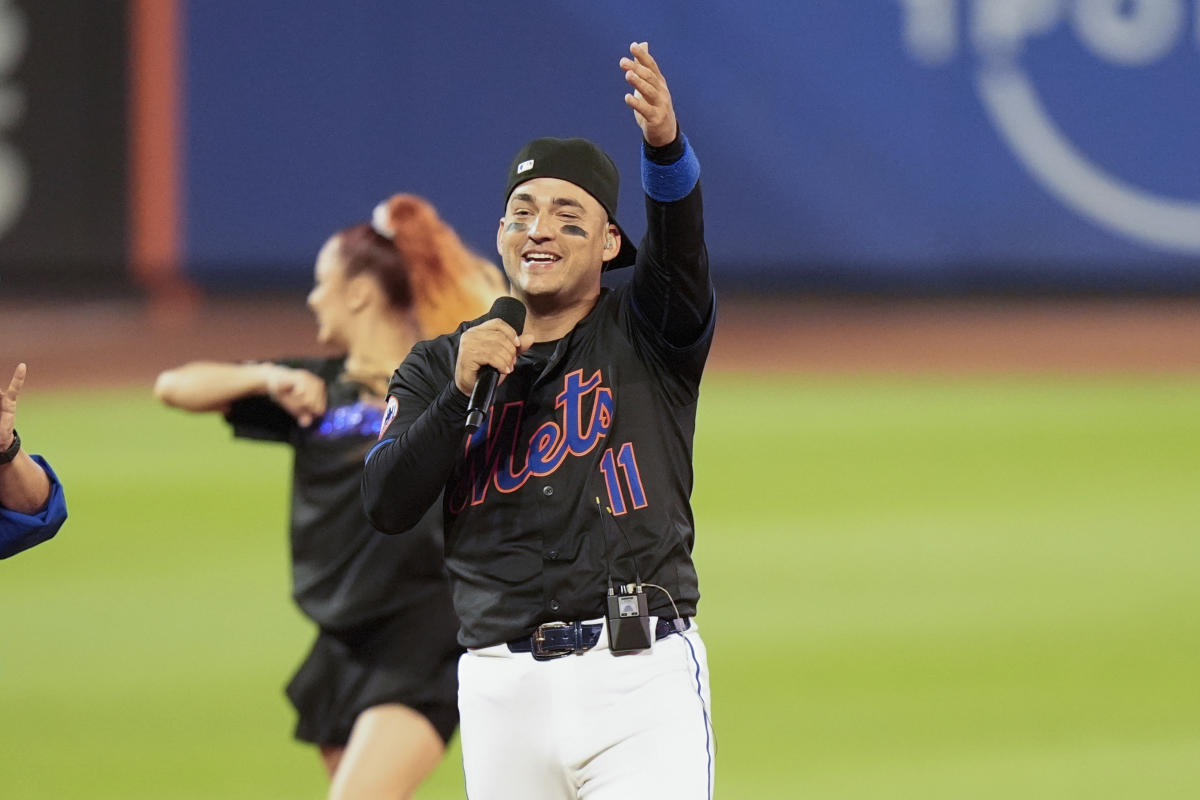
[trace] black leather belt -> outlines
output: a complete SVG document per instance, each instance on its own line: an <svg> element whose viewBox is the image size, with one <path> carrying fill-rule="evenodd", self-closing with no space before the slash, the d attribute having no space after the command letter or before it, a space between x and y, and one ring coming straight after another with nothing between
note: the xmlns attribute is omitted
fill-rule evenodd
<svg viewBox="0 0 1200 800"><path fill-rule="evenodd" d="M576 622L547 622L537 627L530 636L508 642L507 646L512 653L532 653L534 660L549 660L572 654L580 654L595 646L599 640L603 626L597 623ZM674 620L660 617L655 627L655 639L660 640L675 631ZM681 623L684 630L690 628L690 619L684 618Z"/></svg>

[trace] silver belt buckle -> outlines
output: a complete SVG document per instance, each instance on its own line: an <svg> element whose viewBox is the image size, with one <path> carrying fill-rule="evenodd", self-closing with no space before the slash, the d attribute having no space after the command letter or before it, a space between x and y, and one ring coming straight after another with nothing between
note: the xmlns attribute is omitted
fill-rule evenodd
<svg viewBox="0 0 1200 800"><path fill-rule="evenodd" d="M555 621L541 624L535 630L531 636L531 649L533 657L545 659L558 657L572 653L572 649L558 650L545 650L542 646L545 641L544 631L550 629L571 628L570 623Z"/></svg>

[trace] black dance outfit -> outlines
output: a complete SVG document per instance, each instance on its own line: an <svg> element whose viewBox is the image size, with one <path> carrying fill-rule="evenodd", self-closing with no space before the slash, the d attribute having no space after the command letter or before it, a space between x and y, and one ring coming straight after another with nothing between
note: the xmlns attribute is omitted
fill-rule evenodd
<svg viewBox="0 0 1200 800"><path fill-rule="evenodd" d="M399 702L425 715L446 742L457 727L457 660L463 649L455 642L458 623L452 606L443 559L441 514L437 504L414 531L402 537L389 537L373 529L362 509L360 482L364 456L377 439L383 414L383 406L368 401L371 391L344 376L345 358L278 360L282 366L307 370L324 379L327 389L327 412L306 428L265 395L236 400L226 416L237 437L286 442L295 449L290 531L294 601L320 629L314 646L285 690L299 714L295 738L321 745L345 746L357 716L369 707Z"/></svg>

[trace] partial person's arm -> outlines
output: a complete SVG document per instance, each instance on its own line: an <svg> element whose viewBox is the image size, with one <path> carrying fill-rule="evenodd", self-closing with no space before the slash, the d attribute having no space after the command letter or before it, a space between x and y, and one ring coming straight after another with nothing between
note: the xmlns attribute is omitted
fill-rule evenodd
<svg viewBox="0 0 1200 800"><path fill-rule="evenodd" d="M15 369L7 389L0 393L0 454L7 453L14 447L18 448L16 454L0 466L0 507L24 514L34 514L45 506L50 494L50 480L40 465L36 463L18 442L15 421L18 398L24 384L27 372L27 364L19 363Z"/></svg>
<svg viewBox="0 0 1200 800"><path fill-rule="evenodd" d="M48 463L40 455L25 456L35 469L46 482L47 494L38 507L27 511L12 509L0 504L0 559L4 559L35 546L52 538L66 521L68 514L62 485ZM7 479L0 475L0 485Z"/></svg>
<svg viewBox="0 0 1200 800"><path fill-rule="evenodd" d="M643 133L642 182L646 194L647 232L639 250L632 280L633 303L637 312L660 337L673 347L684 348L695 343L710 326L714 297L703 234L703 214L698 161L685 136L680 132L667 83L645 42L631 45L631 57L620 60L628 81L635 91L625 96Z"/></svg>
<svg viewBox="0 0 1200 800"><path fill-rule="evenodd" d="M324 382L311 372L270 363L237 364L205 361L196 361L165 371L158 376L154 387L155 395L165 404L192 412L228 411L233 401L257 395L268 396L292 415L304 427L325 411L326 397Z"/></svg>
<svg viewBox="0 0 1200 800"><path fill-rule="evenodd" d="M0 461L0 531L0 558L6 558L53 537L66 519L67 513L62 487L52 469L40 456L31 456L25 451L15 427L17 403L27 372L26 364L22 363L17 366L6 390L0 391Z"/></svg>
<svg viewBox="0 0 1200 800"><path fill-rule="evenodd" d="M51 484L46 472L22 447L13 460L0 466L0 507L27 515L33 515L45 507L50 496ZM12 440L10 436L8 441L0 440L0 452L6 451Z"/></svg>

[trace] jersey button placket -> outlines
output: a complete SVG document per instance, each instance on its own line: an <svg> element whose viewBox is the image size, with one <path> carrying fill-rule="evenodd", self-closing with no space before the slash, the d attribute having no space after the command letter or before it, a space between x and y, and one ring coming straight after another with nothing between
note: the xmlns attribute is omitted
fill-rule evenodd
<svg viewBox="0 0 1200 800"><path fill-rule="evenodd" d="M557 562L560 557L560 552L556 549L551 548L544 551L545 559L550 562ZM541 487L541 492L544 498L549 499L553 497L555 491L552 485L546 484ZM557 613L561 607L560 601L556 598L551 598L548 603L548 607L551 612ZM553 579L550 574L547 574L548 582L552 585L558 581ZM557 569L551 571L557 574Z"/></svg>

